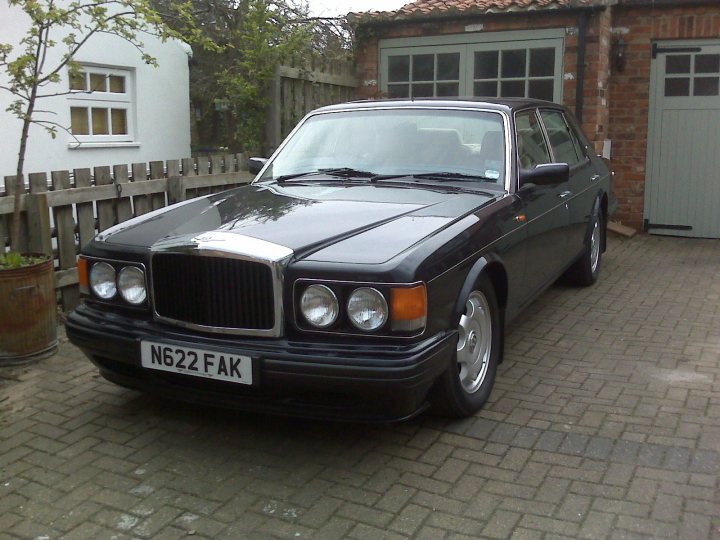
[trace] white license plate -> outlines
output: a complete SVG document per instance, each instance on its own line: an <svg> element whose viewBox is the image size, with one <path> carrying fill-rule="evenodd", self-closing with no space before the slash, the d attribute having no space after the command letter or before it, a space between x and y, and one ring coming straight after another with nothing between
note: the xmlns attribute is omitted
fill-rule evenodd
<svg viewBox="0 0 720 540"><path fill-rule="evenodd" d="M193 348L143 341L141 341L141 365L146 368L206 378L250 385L252 384L252 361L251 357Z"/></svg>

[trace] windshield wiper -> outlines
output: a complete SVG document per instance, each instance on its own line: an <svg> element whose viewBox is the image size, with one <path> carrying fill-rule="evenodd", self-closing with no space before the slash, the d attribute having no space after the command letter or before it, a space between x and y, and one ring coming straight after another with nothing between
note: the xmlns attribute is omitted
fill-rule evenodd
<svg viewBox="0 0 720 540"><path fill-rule="evenodd" d="M375 177L376 173L345 167L340 167L336 168L325 168L316 170L284 175L275 178L275 181L282 182L293 179L302 177L322 175L344 178L367 178L371 179Z"/></svg>
<svg viewBox="0 0 720 540"><path fill-rule="evenodd" d="M476 175L444 171L439 172L419 173L408 175L415 178L436 179L479 180L492 182L496 182L498 179L480 175Z"/></svg>

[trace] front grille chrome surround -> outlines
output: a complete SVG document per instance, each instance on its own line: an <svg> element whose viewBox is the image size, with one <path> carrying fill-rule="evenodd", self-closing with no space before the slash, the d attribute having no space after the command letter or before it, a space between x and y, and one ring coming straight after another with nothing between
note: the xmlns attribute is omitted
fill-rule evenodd
<svg viewBox="0 0 720 540"><path fill-rule="evenodd" d="M284 278L284 271L294 252L289 248L269 242L238 234L221 231L215 231L204 234L170 238L159 241L151 249L150 285L154 318L159 321L189 329L213 333L266 337L279 337L283 334L284 324L283 296ZM256 265L242 265L241 275L247 271L262 283L269 279L272 285L272 313L270 318L265 314L262 319L272 325L264 324L262 328L252 327L246 328L242 327L208 324L201 324L168 316L157 311L154 258L159 254L211 257L249 262L263 265L269 269L269 275ZM233 266L220 264L221 269ZM227 270L221 270L220 275L228 274Z"/></svg>

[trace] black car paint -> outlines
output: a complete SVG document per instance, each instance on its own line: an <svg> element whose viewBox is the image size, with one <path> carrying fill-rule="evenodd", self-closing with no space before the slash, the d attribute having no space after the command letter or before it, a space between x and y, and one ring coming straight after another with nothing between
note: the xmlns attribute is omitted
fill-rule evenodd
<svg viewBox="0 0 720 540"><path fill-rule="evenodd" d="M331 332L301 330L291 317L295 311L293 287L285 287L283 300L286 316L285 338L267 341L254 338L210 336L174 328L154 322L149 312L139 317L127 309L89 300L68 320L68 334L101 368L102 374L120 384L151 389L155 383L114 372L109 359L126 362L133 354L115 354L103 347L100 329L113 329L119 340L114 349L119 350L150 336L248 351L269 346L270 357L260 354L259 381L266 386L274 380L277 388L323 388L323 381L341 381L337 365L330 368L313 360L316 369L311 375L298 370L287 350L302 350L306 368L314 350L350 350L345 369L396 349L442 338L445 344L437 362L446 362L466 294L483 271L489 274L496 288L505 325L566 269L584 250L588 218L596 203L607 213L609 192L609 172L601 160L589 151L585 162L571 169L569 181L550 185L520 185L516 160L512 159L510 193L479 183L387 181L348 181L323 175L314 177L311 182L259 183L187 202L127 222L102 234L82 251L85 256L140 262L150 267L150 247L163 239L218 229L285 245L296 252L284 274L287 285L305 278L374 283L426 283L429 307L427 325L421 335L408 338L385 335L338 335ZM423 409L424 397L438 373L438 367L426 370L421 381L412 386L412 398L397 410L387 409L387 418L403 418ZM369 383L398 368L394 362L378 362L367 380L346 379L337 389L365 384L375 394L384 394L393 385ZM517 112L538 107L539 103L531 100L507 100L492 107L507 114L512 123ZM478 104L452 101L431 103L427 106L473 108ZM293 414L316 415L296 404L294 410L276 409L265 404L261 408ZM319 112L367 107L373 104L333 106ZM382 102L373 106L414 107L417 103ZM179 392L167 391L170 396L189 398L188 387ZM215 402L231 403L218 397ZM233 388L235 394L245 390Z"/></svg>

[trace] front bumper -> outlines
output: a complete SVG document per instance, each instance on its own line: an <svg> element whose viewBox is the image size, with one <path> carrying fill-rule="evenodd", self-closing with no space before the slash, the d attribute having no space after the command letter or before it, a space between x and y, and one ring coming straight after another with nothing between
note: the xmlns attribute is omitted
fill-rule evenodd
<svg viewBox="0 0 720 540"><path fill-rule="evenodd" d="M314 418L368 421L385 421L400 420L414 416L427 408L427 394L435 380L449 366L458 335L452 332L437 335L416 344L365 344L356 340L352 342L317 342L204 335L161 324L151 320L132 319L83 305L69 315L66 325L67 335L98 367L103 377L122 386L158 393L169 398L240 409ZM253 386L247 386L142 368L140 358L140 344L143 339L180 346L203 348L252 357L253 361Z"/></svg>

